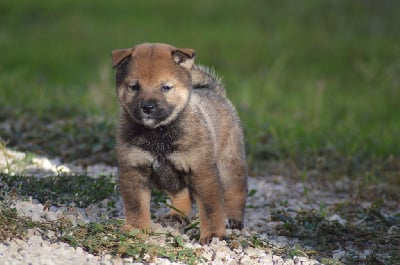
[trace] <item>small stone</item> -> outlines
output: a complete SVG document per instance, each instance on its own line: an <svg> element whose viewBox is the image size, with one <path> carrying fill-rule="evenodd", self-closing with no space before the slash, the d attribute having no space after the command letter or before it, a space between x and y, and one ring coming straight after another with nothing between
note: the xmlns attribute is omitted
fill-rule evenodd
<svg viewBox="0 0 400 265"><path fill-rule="evenodd" d="M126 265L126 263L123 263L121 259L119 258L112 258L110 261L112 265Z"/></svg>
<svg viewBox="0 0 400 265"><path fill-rule="evenodd" d="M46 264L53 265L57 264L50 258L52 257L48 257L46 254L46 256L42 256L38 258L38 262L36 264ZM34 264L36 263L32 263Z"/></svg>
<svg viewBox="0 0 400 265"><path fill-rule="evenodd" d="M75 216L71 215L67 215L66 217L65 215L65 219L68 221L70 221L73 226L76 226L77 224L77 218Z"/></svg>
<svg viewBox="0 0 400 265"><path fill-rule="evenodd" d="M332 258L337 261L338 261L345 256L346 252L342 250L335 250L337 251L333 251Z"/></svg>
<svg viewBox="0 0 400 265"><path fill-rule="evenodd" d="M57 214L54 212L45 212L45 216L44 216L46 220L51 221L56 221L57 219Z"/></svg>
<svg viewBox="0 0 400 265"><path fill-rule="evenodd" d="M253 262L252 260L249 256L245 255L247 256L243 256L240 260L240 264L246 265L248 264L252 264Z"/></svg>
<svg viewBox="0 0 400 265"><path fill-rule="evenodd" d="M387 231L388 234L390 235L396 233L398 233L400 229L398 226L394 225L390 227Z"/></svg>
<svg viewBox="0 0 400 265"><path fill-rule="evenodd" d="M59 207L51 205L49 209L49 211L53 212L57 212L59 209Z"/></svg>
<svg viewBox="0 0 400 265"><path fill-rule="evenodd" d="M110 260L101 260L99 264L102 265L113 265L114 263Z"/></svg>
<svg viewBox="0 0 400 265"><path fill-rule="evenodd" d="M288 241L287 237L283 236L278 236L277 239L278 242L284 242L284 243L288 242Z"/></svg>
<svg viewBox="0 0 400 265"><path fill-rule="evenodd" d="M194 252L197 257L201 257L203 254L204 252L205 254L205 249L201 247L197 248L195 248Z"/></svg>
<svg viewBox="0 0 400 265"><path fill-rule="evenodd" d="M226 257L230 255L229 254L230 250L228 248L224 247L220 247L216 250L215 254L215 258L218 259L222 260L226 260Z"/></svg>
<svg viewBox="0 0 400 265"><path fill-rule="evenodd" d="M348 222L346 220L341 218L339 215L335 214L328 218L328 220L332 222L335 221L337 221L339 224L344 225Z"/></svg>
<svg viewBox="0 0 400 265"><path fill-rule="evenodd" d="M288 237L283 236L279 236L275 239L277 240L274 242L276 246L281 247L287 246L288 245L288 241L290 241L286 238Z"/></svg>
<svg viewBox="0 0 400 265"><path fill-rule="evenodd" d="M284 263L283 259L282 258L282 257L275 255L272 256L273 264L276 265L283 265Z"/></svg>
<svg viewBox="0 0 400 265"><path fill-rule="evenodd" d="M76 247L75 252L78 254L83 254L84 252L82 248L80 247Z"/></svg>
<svg viewBox="0 0 400 265"><path fill-rule="evenodd" d="M212 250L207 250L209 251L204 251L206 252L202 253L201 257L205 259L207 261L211 261L213 258L214 254Z"/></svg>
<svg viewBox="0 0 400 265"><path fill-rule="evenodd" d="M295 263L295 261L291 259L287 259L289 260L285 260L283 264L286 265L293 265L297 264L300 265L304 265L301 263Z"/></svg>
<svg viewBox="0 0 400 265"><path fill-rule="evenodd" d="M360 257L361 259L365 259L371 254L371 250L365 249L367 250L364 250L361 254L360 252Z"/></svg>
<svg viewBox="0 0 400 265"><path fill-rule="evenodd" d="M218 259L214 259L212 263L214 265L224 265L224 262L222 260Z"/></svg>
<svg viewBox="0 0 400 265"><path fill-rule="evenodd" d="M33 235L33 236L29 238L28 243L29 245L37 247L41 246L43 241L42 237L38 235Z"/></svg>
<svg viewBox="0 0 400 265"><path fill-rule="evenodd" d="M280 226L284 223L281 221L270 221L272 222L268 222L267 225L270 229L278 229L276 228Z"/></svg>
<svg viewBox="0 0 400 265"><path fill-rule="evenodd" d="M220 242L219 238L213 237L209 245L211 246L216 245L218 245Z"/></svg>
<svg viewBox="0 0 400 265"><path fill-rule="evenodd" d="M14 243L17 245L21 245L22 246L25 242L24 240L17 238L13 238L12 241ZM1 244L0 246L6 247L5 246L5 245ZM0 249L1 250L1 247ZM1 251L0 252L1 254Z"/></svg>
<svg viewBox="0 0 400 265"><path fill-rule="evenodd" d="M39 212L34 211L36 212L32 212L32 216L31 217L32 221L37 222L41 222L42 220L42 214L43 213Z"/></svg>
<svg viewBox="0 0 400 265"><path fill-rule="evenodd" d="M294 258L294 262L298 263L301 262L305 262L309 260L305 257L301 256L295 256Z"/></svg>
<svg viewBox="0 0 400 265"><path fill-rule="evenodd" d="M151 227L152 231L157 232L155 233L163 232L163 228L164 229L160 223L153 223L155 222L151 223Z"/></svg>
<svg viewBox="0 0 400 265"><path fill-rule="evenodd" d="M160 265L169 265L172 263L167 259L158 259L157 264Z"/></svg>
<svg viewBox="0 0 400 265"><path fill-rule="evenodd" d="M240 241L235 239L233 239L230 243L231 248L236 249L240 248L242 247Z"/></svg>
<svg viewBox="0 0 400 265"><path fill-rule="evenodd" d="M249 247L244 251L248 254L247 255L253 258L259 258L266 255L265 251L258 249Z"/></svg>
<svg viewBox="0 0 400 265"><path fill-rule="evenodd" d="M266 256L261 257L258 261L259 264L263 264L270 265L270 264L272 265L273 264L272 255L268 254L264 255Z"/></svg>
<svg viewBox="0 0 400 265"><path fill-rule="evenodd" d="M56 240L57 238L57 237L54 231L50 230L48 230L46 236L47 234L48 239L52 240Z"/></svg>

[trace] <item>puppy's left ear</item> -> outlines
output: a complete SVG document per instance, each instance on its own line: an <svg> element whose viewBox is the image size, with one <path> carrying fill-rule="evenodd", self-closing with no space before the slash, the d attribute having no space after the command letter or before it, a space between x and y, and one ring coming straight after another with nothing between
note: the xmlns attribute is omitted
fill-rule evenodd
<svg viewBox="0 0 400 265"><path fill-rule="evenodd" d="M129 48L127 49L121 49L113 50L112 53L112 66L113 68L117 68L121 63L124 59L132 55L133 48Z"/></svg>
<svg viewBox="0 0 400 265"><path fill-rule="evenodd" d="M172 56L175 62L179 65L183 67L188 70L191 70L194 63L194 60L196 53L193 49L185 48L181 48L172 51Z"/></svg>

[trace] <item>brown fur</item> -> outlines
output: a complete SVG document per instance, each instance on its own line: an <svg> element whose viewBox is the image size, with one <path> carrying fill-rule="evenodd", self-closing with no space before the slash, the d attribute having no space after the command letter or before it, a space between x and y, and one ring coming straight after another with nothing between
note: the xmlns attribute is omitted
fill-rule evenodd
<svg viewBox="0 0 400 265"><path fill-rule="evenodd" d="M203 67L194 65L195 52L190 49L178 49L166 44L142 44L132 48L112 51L112 63L116 71L116 79L117 93L121 107L120 124L117 133L117 157L119 165L119 177L121 194L124 202L126 220L123 229L150 229L150 194L153 187L166 191L170 195L173 206L180 211L171 210L172 215L191 215L192 196L199 207L200 223L200 243L207 243L214 237L222 238L225 233L225 219L228 219L229 227L241 229L243 225L243 217L247 191L245 155L241 125L234 107L226 97L222 82L210 71Z"/></svg>

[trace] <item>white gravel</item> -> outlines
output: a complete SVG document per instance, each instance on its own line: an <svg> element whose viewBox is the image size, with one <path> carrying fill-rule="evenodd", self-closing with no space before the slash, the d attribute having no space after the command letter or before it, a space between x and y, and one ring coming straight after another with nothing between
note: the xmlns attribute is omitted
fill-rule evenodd
<svg viewBox="0 0 400 265"><path fill-rule="evenodd" d="M322 204L327 205L341 201L346 198L337 194L332 194L315 189L300 182L292 186L282 176L271 176L267 178L249 178L249 190L255 190L255 194L249 197L245 217L245 228L241 233L242 238L257 235L260 239L264 239L275 247L294 246L300 240L277 235L276 227L281 223L271 220L271 212L268 205L274 204L274 209L279 209L279 205L293 210L293 215L302 210L320 209ZM102 264L177 264L166 259L158 258L154 263L137 263L132 259L117 259L108 254L97 256L87 253L80 248L74 248L64 243L56 242L54 235L50 234L43 238L39 232L33 229L28 231L28 240L12 239L0 245L0 264ZM320 264L318 261L301 256L285 259L261 249L250 247L242 247L239 242L236 247L229 246L225 241L213 240L209 246L201 246L197 242L191 241L187 235L182 235L186 247L193 248L200 252L205 264L296 264L300 265ZM116 176L117 169L103 165L94 165L85 169L71 164L63 165L58 159L36 158L30 158L23 153L6 149L0 150L0 172L31 175L38 178L65 173L69 174L84 173L94 177L101 175L109 175ZM53 221L66 216L75 223L99 220L100 216L104 216L104 210L98 204L83 208L76 208L72 211L68 211L64 208L53 206L45 210L42 204L35 199L27 201L15 200L15 207L20 216L27 216L36 221L42 222ZM156 231L179 233L177 229L169 226L164 228L156 219L152 227ZM338 248L333 257L338 260L344 257L344 252ZM347 222L339 216L335 215L327 217L340 222ZM121 201L119 200L116 207L121 217L123 217ZM240 233L228 229L227 233Z"/></svg>

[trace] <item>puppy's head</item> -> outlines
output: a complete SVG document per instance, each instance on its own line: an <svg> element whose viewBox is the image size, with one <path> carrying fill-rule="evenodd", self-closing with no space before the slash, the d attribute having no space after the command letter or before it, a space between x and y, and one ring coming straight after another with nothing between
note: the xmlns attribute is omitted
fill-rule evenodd
<svg viewBox="0 0 400 265"><path fill-rule="evenodd" d="M138 45L133 48L114 50L112 53L112 64L116 71L116 80L117 94L122 107L135 121L148 127L153 128L167 124L174 120L177 116L185 107L189 99L191 88L191 78L190 71L194 62L195 52L191 49L181 49L165 44L142 44Z"/></svg>

